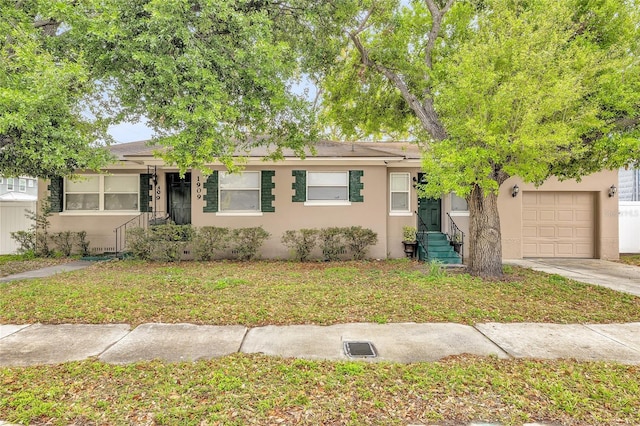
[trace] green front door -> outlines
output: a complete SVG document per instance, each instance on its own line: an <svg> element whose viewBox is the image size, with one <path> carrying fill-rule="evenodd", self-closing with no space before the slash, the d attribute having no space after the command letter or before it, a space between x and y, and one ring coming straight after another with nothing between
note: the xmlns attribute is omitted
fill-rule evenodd
<svg viewBox="0 0 640 426"><path fill-rule="evenodd" d="M418 203L418 232L431 231L441 232L441 199L427 198L419 198Z"/></svg>
<svg viewBox="0 0 640 426"><path fill-rule="evenodd" d="M418 201L418 225L417 223L418 232L441 232L441 198L419 198ZM424 174L419 172L418 176L419 182L424 182Z"/></svg>

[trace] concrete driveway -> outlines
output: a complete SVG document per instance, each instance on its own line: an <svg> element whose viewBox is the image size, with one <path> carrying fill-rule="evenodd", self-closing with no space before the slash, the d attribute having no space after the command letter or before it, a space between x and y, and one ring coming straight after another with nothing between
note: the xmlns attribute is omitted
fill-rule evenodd
<svg viewBox="0 0 640 426"><path fill-rule="evenodd" d="M603 286L614 290L631 294L640 297L640 267L628 265L610 261L595 259L532 258L528 259L505 260L503 263L525 267L551 274L557 274L578 281Z"/></svg>

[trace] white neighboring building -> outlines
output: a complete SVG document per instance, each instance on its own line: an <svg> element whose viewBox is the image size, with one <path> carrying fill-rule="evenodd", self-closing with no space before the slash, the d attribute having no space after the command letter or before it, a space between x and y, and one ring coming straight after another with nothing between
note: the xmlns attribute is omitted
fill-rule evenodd
<svg viewBox="0 0 640 426"><path fill-rule="evenodd" d="M18 247L16 243L11 237L11 232L23 230L29 230L34 222L26 217L26 210L35 211L37 198L37 180L29 177L10 178L0 177L0 254L10 254L15 253Z"/></svg>
<svg viewBox="0 0 640 426"><path fill-rule="evenodd" d="M619 202L619 233L620 253L640 253L640 169L631 169L627 170L621 169L619 172L619 188L618 192Z"/></svg>

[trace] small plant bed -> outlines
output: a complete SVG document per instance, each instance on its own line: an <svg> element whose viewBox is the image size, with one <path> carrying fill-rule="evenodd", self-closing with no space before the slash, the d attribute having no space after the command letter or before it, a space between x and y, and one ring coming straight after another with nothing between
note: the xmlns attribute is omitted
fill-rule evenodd
<svg viewBox="0 0 640 426"><path fill-rule="evenodd" d="M209 324L239 324L251 327L267 325L316 324L324 325L355 322L452 322L468 324L491 322L611 323L640 321L640 298L608 289L576 282L561 277L514 267L506 267L503 281L486 281L461 272L451 272L431 264L423 264L403 259L394 261L306 262L265 261L245 262L177 262L169 263L134 261L103 262L79 271L57 275L49 278L0 284L0 323L127 323L134 326L149 322Z"/></svg>
<svg viewBox="0 0 640 426"><path fill-rule="evenodd" d="M2 277L38 269L63 264L75 260L74 258L33 258L32 256L22 255L2 255L0 258L0 277Z"/></svg>
<svg viewBox="0 0 640 426"><path fill-rule="evenodd" d="M143 425L256 424L347 425L468 424L473 421L515 425L537 422L567 425L640 424L640 370L636 366L568 361L504 360L466 356L452 357L440 362L405 364L352 362L320 362L236 354L228 357L194 363L166 364L157 362L118 366L92 361L23 368L0 368L0 418L10 422L45 425L105 425L128 424Z"/></svg>

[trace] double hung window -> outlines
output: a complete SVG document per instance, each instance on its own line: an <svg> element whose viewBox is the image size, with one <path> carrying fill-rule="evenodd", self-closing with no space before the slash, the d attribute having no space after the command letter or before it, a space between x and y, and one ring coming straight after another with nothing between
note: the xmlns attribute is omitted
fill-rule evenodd
<svg viewBox="0 0 640 426"><path fill-rule="evenodd" d="M219 212L261 212L261 179L260 172L254 171L246 171L239 173L220 172L219 191Z"/></svg>
<svg viewBox="0 0 640 426"><path fill-rule="evenodd" d="M349 201L349 177L348 172L308 172L307 177L307 201Z"/></svg>
<svg viewBox="0 0 640 426"><path fill-rule="evenodd" d="M139 197L139 175L121 175L105 176L93 175L84 177L77 181L65 180L65 194L64 211L138 211Z"/></svg>
<svg viewBox="0 0 640 426"><path fill-rule="evenodd" d="M410 213L410 173L390 173L390 213Z"/></svg>

